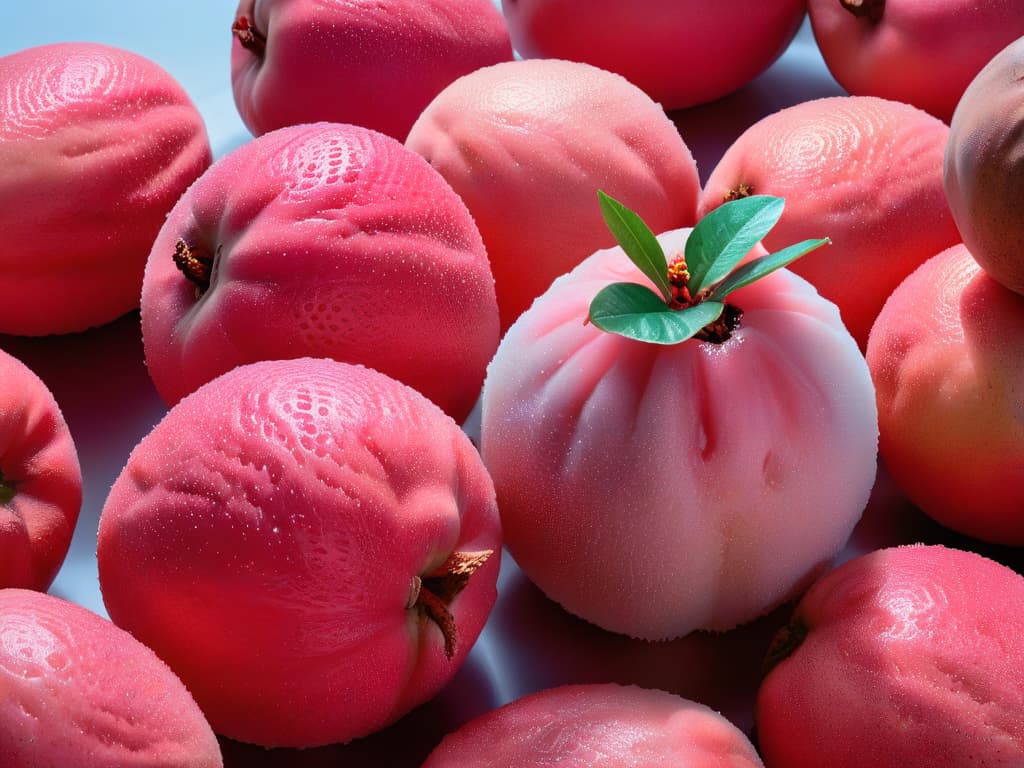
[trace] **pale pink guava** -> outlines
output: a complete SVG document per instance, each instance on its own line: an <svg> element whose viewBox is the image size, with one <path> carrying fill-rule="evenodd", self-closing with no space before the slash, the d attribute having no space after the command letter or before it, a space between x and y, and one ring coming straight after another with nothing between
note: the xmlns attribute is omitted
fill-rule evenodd
<svg viewBox="0 0 1024 768"><path fill-rule="evenodd" d="M1021 394L1024 390L1024 298L997 282L982 270L962 243L934 256L913 273L890 296L871 331L866 355L877 392L880 433L880 452L897 484L925 513L947 527L976 538L1016 546L1024 545L1024 403Z"/></svg>
<svg viewBox="0 0 1024 768"><path fill-rule="evenodd" d="M595 190L602 189L641 215L656 232L695 224L700 184L694 159L673 124L657 104L624 78L586 64L556 60L532 60L498 64L458 79L433 100L411 130L405 145L424 156L446 179L467 204L482 234L495 279L503 330L560 276L599 248L615 244L599 213Z"/></svg>
<svg viewBox="0 0 1024 768"><path fill-rule="evenodd" d="M1024 39L1023 35L994 57L971 82L959 102L953 116L944 167L944 186L952 214L967 248L989 275L1018 293L1024 294L1024 130Z"/></svg>
<svg viewBox="0 0 1024 768"><path fill-rule="evenodd" d="M153 244L142 287L142 329L147 367L160 395L171 405L207 381L237 365L267 359L327 357L371 366L418 389L461 422L475 403L499 334L494 282L480 235L467 208L447 182L420 157L384 134L356 126L322 123L282 129L249 142L218 161L179 200Z"/></svg>
<svg viewBox="0 0 1024 768"><path fill-rule="evenodd" d="M839 96L813 100L785 108L754 123L727 149L706 182L700 208L701 217L730 199L751 194L778 195L787 201L781 220L762 242L769 250L825 232L833 243L793 263L790 268L814 284L821 294L838 305L843 321L863 350L871 327L886 298L910 272L937 252L960 241L943 191L942 166L949 128L937 118L906 104L870 97Z"/></svg>
<svg viewBox="0 0 1024 768"><path fill-rule="evenodd" d="M402 141L420 112L438 92L459 76L513 57L507 26L492 0L240 0L234 21L231 57L231 78L235 102L244 123L256 136L287 125L324 121L351 123L372 128Z"/></svg>
<svg viewBox="0 0 1024 768"><path fill-rule="evenodd" d="M802 279L783 269L734 292L729 298L742 313L738 327L721 343L691 339L676 345L649 344L602 331L586 322L590 300L608 283L624 280L651 286L619 248L597 252L553 285L507 332L489 369L482 396L482 454L495 483L508 549L526 575L565 609L606 629L648 639L670 639L700 628L724 630L754 619L795 594L841 549L867 503L876 472L877 421L873 390L865 361L834 307ZM690 230L678 230L658 236L668 257L681 252Z"/></svg>
<svg viewBox="0 0 1024 768"><path fill-rule="evenodd" d="M0 588L0 755L5 768L97 768L104 765L122 768L221 768L223 763L217 739L188 690L170 669L149 649L126 632L78 605L36 591Z"/></svg>
<svg viewBox="0 0 1024 768"><path fill-rule="evenodd" d="M82 503L82 476L73 438L56 401L44 382L19 360L0 350L0 588L9 587L44 590L49 587L66 556Z"/></svg>
<svg viewBox="0 0 1024 768"><path fill-rule="evenodd" d="M828 69L842 87L853 95L871 95L914 105L948 122L962 94L972 79L993 56L1024 32L1024 12L1018 0L808 0L807 9L814 35Z"/></svg>
<svg viewBox="0 0 1024 768"><path fill-rule="evenodd" d="M493 486L476 449L455 422L419 393L373 370L329 360L267 361L238 367L179 402L132 453L106 501L99 524L98 563L104 602L113 620L154 649L187 684L216 732L237 740L268 746L307 747L351 740L380 729L440 691L463 663L494 603L501 539Z"/></svg>
<svg viewBox="0 0 1024 768"><path fill-rule="evenodd" d="M660 690L610 684L585 684L556 687L531 694L475 719L445 737L424 763L423 768L506 768L510 766L555 766L562 768L764 768L749 739L726 718L706 706Z"/></svg>
<svg viewBox="0 0 1024 768"><path fill-rule="evenodd" d="M0 333L36 336L80 331L109 322L137 307L146 257L166 215L189 184L211 163L211 152L202 119L182 87L156 63L128 51L92 43L62 43L26 49L0 58L0 227L4 245L0 258L5 296L0 304Z"/></svg>
<svg viewBox="0 0 1024 768"><path fill-rule="evenodd" d="M712 101L739 89L767 68L789 46L805 15L805 0L737 0L715 4L685 0L502 0L502 9L508 21L514 47L524 56L567 59L585 62L622 75L642 89L666 109L676 109Z"/></svg>
<svg viewBox="0 0 1024 768"><path fill-rule="evenodd" d="M816 582L800 601L788 626L778 635L767 660L768 671L757 695L756 716L759 747L767 768L850 768L964 766L1015 768L1024 764L1024 579L1011 569L974 553L941 547L917 545L878 550L848 561Z"/></svg>

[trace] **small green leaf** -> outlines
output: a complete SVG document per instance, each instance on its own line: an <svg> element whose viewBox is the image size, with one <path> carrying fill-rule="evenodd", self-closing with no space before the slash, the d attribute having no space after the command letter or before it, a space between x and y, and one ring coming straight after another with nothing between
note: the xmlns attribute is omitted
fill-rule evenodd
<svg viewBox="0 0 1024 768"><path fill-rule="evenodd" d="M690 277L688 285L691 294L695 295L701 290L722 280L774 226L781 216L784 206L783 198L762 195L756 195L727 202L713 210L698 221L686 243L685 258Z"/></svg>
<svg viewBox="0 0 1024 768"><path fill-rule="evenodd" d="M591 301L589 319L599 329L641 341L668 345L678 343L690 338L721 315L725 305L716 301L708 301L683 309L671 309L650 288L632 283L613 283L604 287Z"/></svg>
<svg viewBox="0 0 1024 768"><path fill-rule="evenodd" d="M599 190L598 195L601 211L606 224L627 256L656 286L666 302L671 301L672 297L667 272L667 262L663 249L652 232L637 214L603 192Z"/></svg>
<svg viewBox="0 0 1024 768"><path fill-rule="evenodd" d="M747 285L778 269L786 266L802 256L824 245L832 243L829 238L806 240L787 247L779 251L748 262L731 273L717 286L711 291L716 301L720 301L731 292Z"/></svg>

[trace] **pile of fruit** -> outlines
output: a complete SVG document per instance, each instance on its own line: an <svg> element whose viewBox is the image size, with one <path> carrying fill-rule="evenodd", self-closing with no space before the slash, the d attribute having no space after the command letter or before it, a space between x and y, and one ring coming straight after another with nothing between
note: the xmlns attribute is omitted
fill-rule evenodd
<svg viewBox="0 0 1024 768"><path fill-rule="evenodd" d="M737 0L714 8L687 0L401 0L241 0L230 25L230 85L251 139L215 158L200 111L176 79L141 53L97 43L59 42L0 55L0 658L0 764L11 768L355 764L427 766L1024 766L1024 148L1024 15L1017 0ZM93 517L81 512L93 458L75 444L78 431L131 433L139 425L65 422L60 396L15 353L59 337L67 349L117 323L126 328L162 415L140 433ZM805 20L842 94L796 102L745 126L701 175L685 138L688 118L750 84L787 50ZM106 617L49 593L75 536L93 542ZM453 716L429 710L445 695Z"/></svg>

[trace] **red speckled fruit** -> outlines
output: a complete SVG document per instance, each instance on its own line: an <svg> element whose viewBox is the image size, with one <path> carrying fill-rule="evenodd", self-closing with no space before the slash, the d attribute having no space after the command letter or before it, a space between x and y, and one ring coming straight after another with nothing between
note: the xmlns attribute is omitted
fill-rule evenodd
<svg viewBox="0 0 1024 768"><path fill-rule="evenodd" d="M146 256L169 210L192 181L211 163L210 147L201 117L183 89L166 71L141 56L108 46L86 43L64 43L31 48L0 58L0 231L4 235L0 261L4 290L0 310L0 333L28 335L75 332L106 323L137 307Z"/></svg>
<svg viewBox="0 0 1024 768"><path fill-rule="evenodd" d="M759 746L767 768L877 768L884 765L905 768L963 767L1016 768L1024 764L1024 577L977 554L934 546L917 545L876 551L847 562L818 581L801 600L788 627L779 635L769 655L770 668L757 695L756 716Z"/></svg>
<svg viewBox="0 0 1024 768"><path fill-rule="evenodd" d="M79 606L39 592L3 588L0 593L0 755L4 766L11 768L96 768L115 765L119 768L220 768L223 764L216 736L184 685L156 655L126 632Z"/></svg>

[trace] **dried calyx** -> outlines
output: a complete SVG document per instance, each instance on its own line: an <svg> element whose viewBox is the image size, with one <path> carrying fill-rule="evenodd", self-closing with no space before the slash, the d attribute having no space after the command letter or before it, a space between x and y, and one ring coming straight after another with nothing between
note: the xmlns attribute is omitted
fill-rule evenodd
<svg viewBox="0 0 1024 768"><path fill-rule="evenodd" d="M209 289L213 273L216 255L211 256L202 253L197 249L191 246L183 239L178 239L175 245L175 250L173 256L174 263L187 279L195 285L197 298Z"/></svg>
<svg viewBox="0 0 1024 768"><path fill-rule="evenodd" d="M457 640L457 626L449 608L453 600L467 585L471 577L493 554L493 549L475 552L453 552L438 568L426 575L413 577L410 587L407 608L418 610L423 620L431 620L442 631L446 658L452 659L455 653Z"/></svg>

